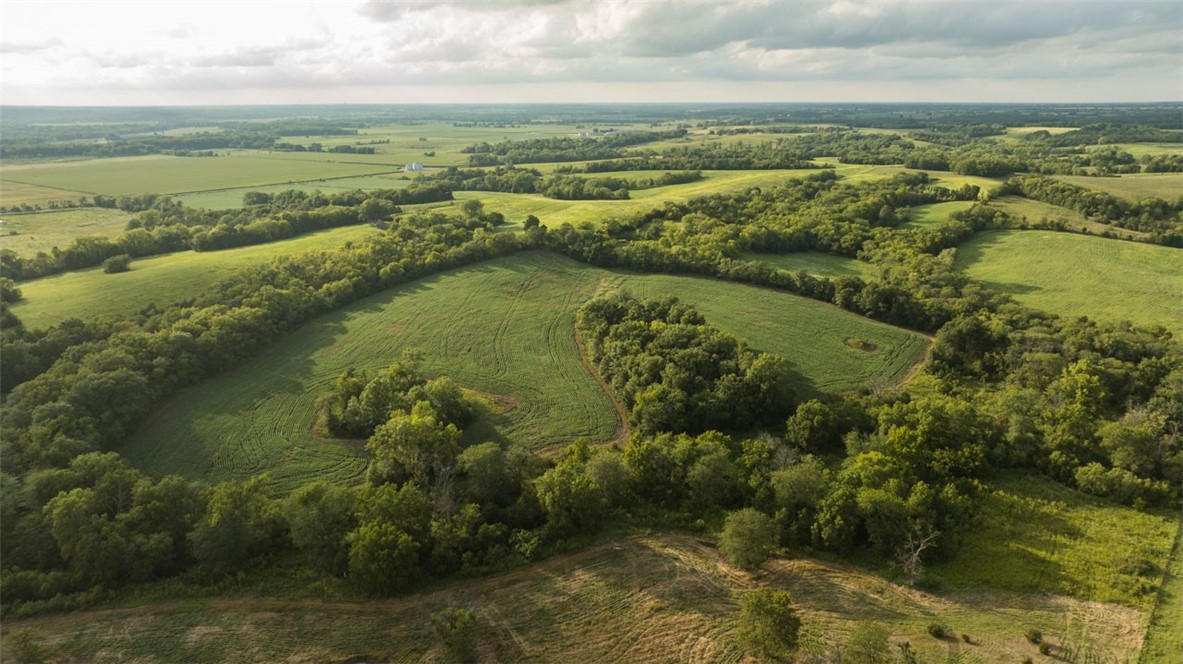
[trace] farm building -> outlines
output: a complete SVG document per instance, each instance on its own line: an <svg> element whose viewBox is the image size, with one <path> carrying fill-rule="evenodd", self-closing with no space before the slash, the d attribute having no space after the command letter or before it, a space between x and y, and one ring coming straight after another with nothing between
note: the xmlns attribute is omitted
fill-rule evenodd
<svg viewBox="0 0 1183 664"><path fill-rule="evenodd" d="M420 162L416 161L408 164L403 168L404 172L412 172L423 171L425 166Z"/></svg>

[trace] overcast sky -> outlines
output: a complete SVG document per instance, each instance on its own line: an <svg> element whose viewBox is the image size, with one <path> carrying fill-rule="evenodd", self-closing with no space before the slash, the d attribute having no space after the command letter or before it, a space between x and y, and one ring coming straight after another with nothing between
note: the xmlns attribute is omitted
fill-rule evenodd
<svg viewBox="0 0 1183 664"><path fill-rule="evenodd" d="M1175 101L1183 99L1183 0L1104 2L824 2L656 0L570 0L295 2L98 2L0 0L0 104L181 104L688 101Z"/></svg>

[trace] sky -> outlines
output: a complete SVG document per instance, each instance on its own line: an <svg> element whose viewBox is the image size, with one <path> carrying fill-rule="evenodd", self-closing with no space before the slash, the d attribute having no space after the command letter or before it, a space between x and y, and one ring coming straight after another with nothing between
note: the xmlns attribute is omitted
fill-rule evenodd
<svg viewBox="0 0 1183 664"><path fill-rule="evenodd" d="M905 102L1110 102L1183 100L1183 0L1104 2L952 2L907 0L804 2L765 0L528 0L320 1L87 2L0 0L0 105L216 105L221 104L835 101Z"/></svg>

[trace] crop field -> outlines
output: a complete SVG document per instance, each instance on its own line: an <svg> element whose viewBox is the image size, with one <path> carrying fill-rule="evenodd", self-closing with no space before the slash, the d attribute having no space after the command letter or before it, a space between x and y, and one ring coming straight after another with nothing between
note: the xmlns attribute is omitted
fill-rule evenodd
<svg viewBox="0 0 1183 664"><path fill-rule="evenodd" d="M833 278L846 277L857 277L867 280L876 278L878 274L877 268L869 263L841 256L817 252L797 252L781 254L758 253L751 252L741 255L738 259L760 261L780 270L795 273L802 271L815 275Z"/></svg>
<svg viewBox="0 0 1183 664"><path fill-rule="evenodd" d="M11 306L13 311L29 328L47 327L68 318L88 318L107 315L124 316L132 314L153 303L163 306L192 297L205 288L236 271L284 255L292 255L315 249L339 246L351 241L356 241L378 232L367 224L327 230L277 242L209 252L188 251L132 260L130 272L107 274L100 268L69 272L19 283L25 298Z"/></svg>
<svg viewBox="0 0 1183 664"><path fill-rule="evenodd" d="M1119 604L1147 612L1153 607L1158 586L1179 525L1179 514L1171 509L1140 511L1069 489L1051 480L1033 474L1007 473L988 481L977 524L966 532L952 559L931 566L931 577L948 588L957 590L988 589L1070 596L1080 599Z"/></svg>
<svg viewBox="0 0 1183 664"><path fill-rule="evenodd" d="M136 194L148 192L170 194L308 181L316 179L378 174L394 170L392 166L265 157L260 153L240 152L229 156L188 158L157 155L151 156L101 159L8 167L0 171L0 176L6 181L94 194L113 195Z"/></svg>
<svg viewBox="0 0 1183 664"><path fill-rule="evenodd" d="M1177 335L1183 335L1183 257L1183 250L1131 242L1048 231L1000 231L980 234L958 247L957 266L969 276L1014 297L1023 304L1064 316L1088 316L1097 320L1116 321L1127 319L1142 325L1162 325Z"/></svg>
<svg viewBox="0 0 1183 664"><path fill-rule="evenodd" d="M368 190L377 189L396 189L408 187L412 182L411 176L401 174L394 174L311 180L309 181L251 187L240 187L179 195L174 197L188 207L214 209L228 209L241 207L244 194L248 192L260 192L273 194L292 189L311 192L318 190L327 194L358 189Z"/></svg>
<svg viewBox="0 0 1183 664"><path fill-rule="evenodd" d="M611 439L619 424L612 402L583 364L574 339L574 313L594 293L623 287L639 296L674 295L699 307L709 322L760 349L785 355L794 371L797 387L806 394L898 382L924 354L927 341L920 335L866 320L812 300L758 288L703 279L608 272L548 253L532 252L447 272L379 294L302 327L235 371L190 388L169 403L121 450L132 462L156 474L175 473L214 480L270 472L279 488L290 488L315 476L347 482L360 474L365 462L355 447L320 438L311 431L317 397L344 369L355 367L381 368L408 351L418 354L427 373L447 375L466 388L498 397L509 409L494 416L478 434L536 448L585 438L593 442ZM869 340L874 349L855 348L849 339Z"/></svg>
<svg viewBox="0 0 1183 664"><path fill-rule="evenodd" d="M17 182L4 179L0 179L0 207L6 207L26 205L35 206L43 206L51 202L64 201L74 202L88 195L84 192L74 191Z"/></svg>
<svg viewBox="0 0 1183 664"><path fill-rule="evenodd" d="M459 581L440 589L387 600L361 602L327 599L308 588L303 596L281 599L211 598L78 612L10 623L5 629L25 629L60 661L143 661L211 663L234 661L446 661L447 654L430 626L429 616L448 607L468 607L477 619L479 661L559 661L748 662L735 636L741 594L761 586L789 590L802 622L800 652L805 661L832 661L857 623L870 620L886 626L893 642L907 640L920 662L954 661L1007 664L1041 656L1022 634L1029 627L1040 629L1051 644L1069 646L1101 663L1131 661L1138 651L1140 613L1134 609L1062 597L989 591L939 595L908 588L847 566L801 558L772 558L755 577L729 567L710 542L686 535L662 534L630 537L483 579ZM929 637L925 626L937 621L971 637L973 643Z"/></svg>
<svg viewBox="0 0 1183 664"><path fill-rule="evenodd" d="M519 223L532 213L544 224L554 228L566 222L575 225L585 222L599 223L612 218L650 210L667 202L684 202L697 197L720 193L743 191L750 187L773 187L788 179L805 176L816 171L808 169L794 170L742 171L703 171L704 181L632 191L629 200L590 200L572 201L551 199L540 195L474 191L454 192L456 200L479 199L485 203L486 210L501 212L509 222ZM629 172L605 174L627 178L642 177ZM644 171L645 177L655 172Z"/></svg>
<svg viewBox="0 0 1183 664"><path fill-rule="evenodd" d="M953 213L966 210L973 206L973 201L953 201L919 206L912 208L910 220L901 226L901 228L919 228L940 223L948 220Z"/></svg>
<svg viewBox="0 0 1183 664"><path fill-rule="evenodd" d="M1112 177L1064 176L1052 176L1058 179L1079 186L1106 192L1116 197L1133 202L1137 202L1148 197L1155 197L1170 201L1176 200L1183 195L1183 173L1142 173Z"/></svg>
<svg viewBox="0 0 1183 664"><path fill-rule="evenodd" d="M32 256L40 252L49 253L55 246L64 248L76 238L82 236L93 236L112 237L119 235L125 228L132 215L116 209L94 208L78 208L21 214L5 214L0 225L0 249L11 250L21 256Z"/></svg>

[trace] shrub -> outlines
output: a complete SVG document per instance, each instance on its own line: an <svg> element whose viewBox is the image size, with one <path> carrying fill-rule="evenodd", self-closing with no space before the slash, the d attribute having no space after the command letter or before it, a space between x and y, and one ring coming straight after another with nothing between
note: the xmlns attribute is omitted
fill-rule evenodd
<svg viewBox="0 0 1183 664"><path fill-rule="evenodd" d="M1039 644L1042 640L1042 634L1040 630L1033 628L1028 628L1024 634L1028 641L1034 644Z"/></svg>
<svg viewBox="0 0 1183 664"><path fill-rule="evenodd" d="M474 612L468 609L448 608L432 615L432 624L437 634L450 654L461 662L472 662L476 661L477 648L476 619Z"/></svg>
<svg viewBox="0 0 1183 664"><path fill-rule="evenodd" d="M928 633L935 638L942 639L947 635L947 629L942 625L938 623L932 623L927 628Z"/></svg>
<svg viewBox="0 0 1183 664"><path fill-rule="evenodd" d="M743 596L739 630L739 636L748 650L763 659L775 661L789 658L792 651L796 648L801 622L791 604L790 592L767 589L757 589Z"/></svg>
<svg viewBox="0 0 1183 664"><path fill-rule="evenodd" d="M1044 655L1050 655L1052 650L1051 644L1047 642L1041 642L1039 645L1039 652Z"/></svg>
<svg viewBox="0 0 1183 664"><path fill-rule="evenodd" d="M756 568L768 558L776 542L776 532L772 520L766 515L752 508L746 508L728 515L720 539L720 549L734 565L747 569Z"/></svg>
<svg viewBox="0 0 1183 664"><path fill-rule="evenodd" d="M130 271L131 256L126 254L120 254L109 258L103 261L102 265L104 272L109 274Z"/></svg>
<svg viewBox="0 0 1183 664"><path fill-rule="evenodd" d="M970 636L968 634L962 633L961 636L962 641L968 644L972 644L972 640Z"/></svg>

